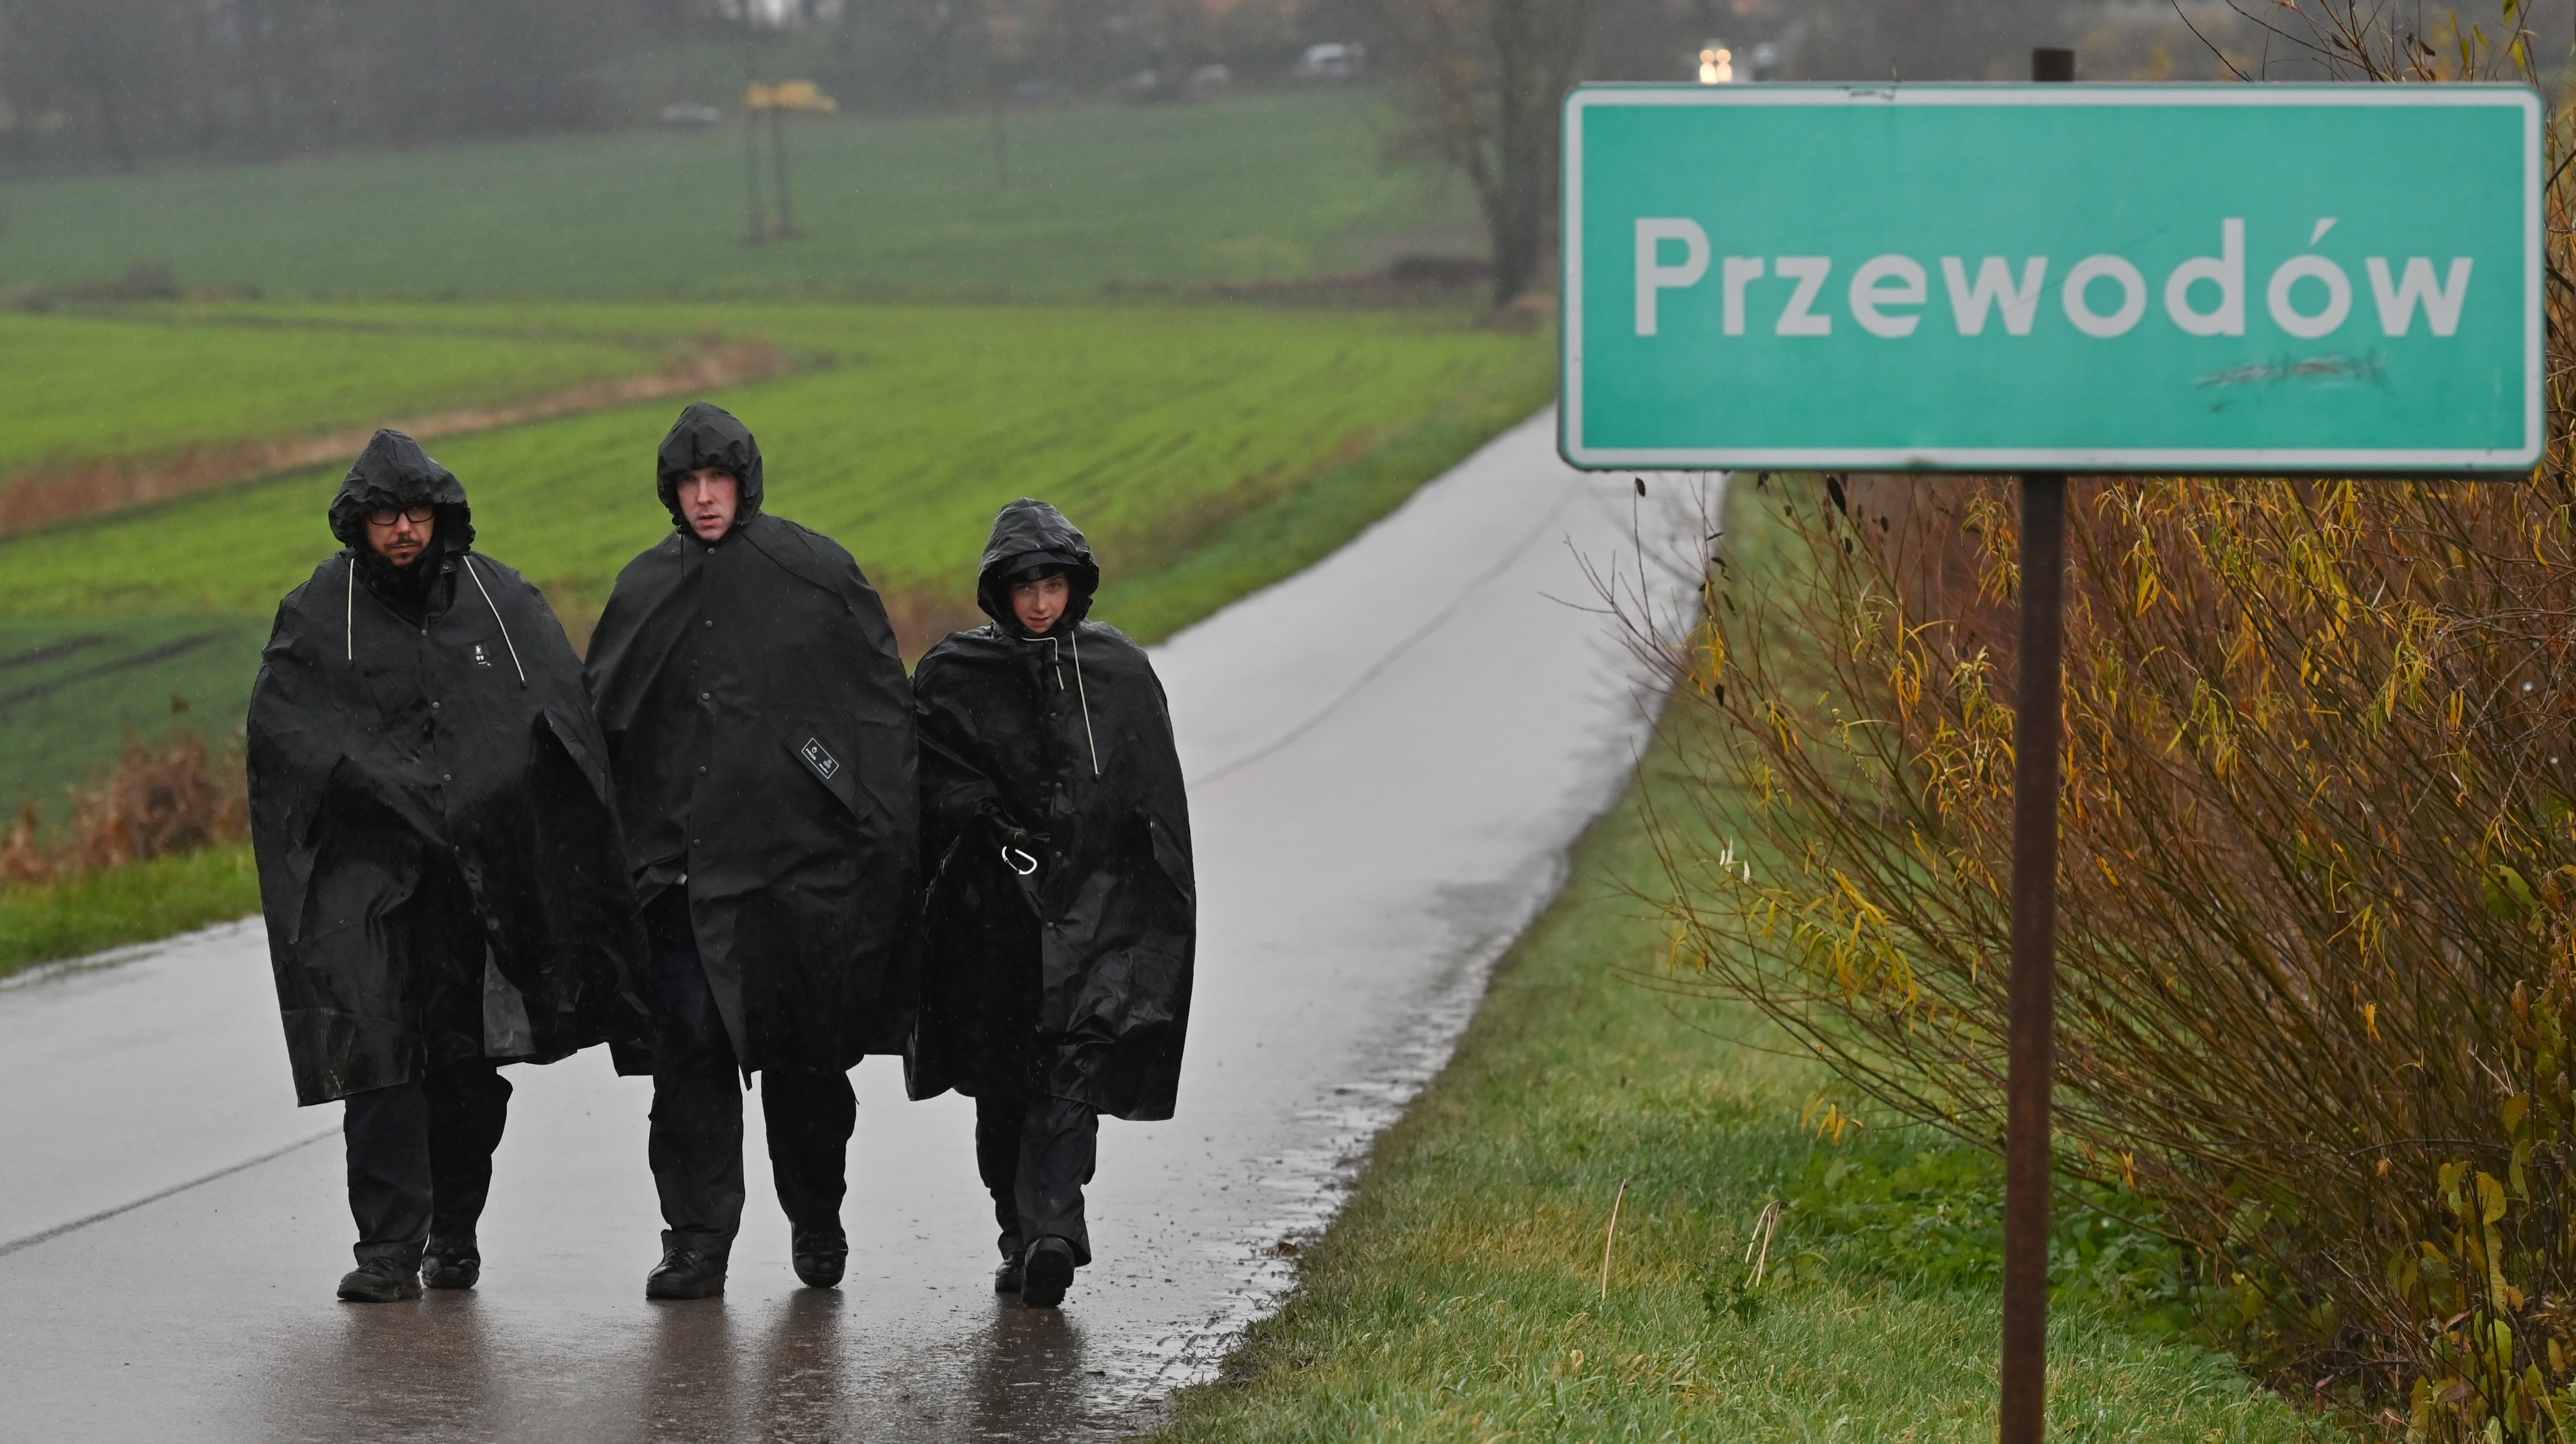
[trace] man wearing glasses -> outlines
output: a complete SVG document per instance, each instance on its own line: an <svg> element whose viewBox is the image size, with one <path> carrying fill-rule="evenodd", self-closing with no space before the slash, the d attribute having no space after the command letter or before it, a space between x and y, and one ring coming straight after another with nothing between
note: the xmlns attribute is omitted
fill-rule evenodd
<svg viewBox="0 0 2576 1444"><path fill-rule="evenodd" d="M580 663L543 596L512 569L473 550L474 530L463 486L406 434L377 431L329 505L329 527L345 545L281 603L253 693L247 728L253 838L269 944L299 1103L342 1101L357 1266L339 1282L341 1300L386 1303L432 1288L472 1288L482 1267L477 1231L512 1088L495 1070L499 1061L551 1061L595 1042L650 1037L642 971L644 944L617 834L604 747L587 705Z"/></svg>
<svg viewBox="0 0 2576 1444"><path fill-rule="evenodd" d="M903 950L918 858L912 695L884 606L848 552L829 538L766 511L762 455L748 428L725 410L701 402L686 409L659 447L656 495L673 528L620 573L587 659L648 931L658 1039L650 1054L620 1049L619 1070L653 1073L649 1160L667 1227L646 1297L687 1300L721 1295L744 1203L743 1086L758 1072L772 1168L797 1274L810 1287L836 1286L848 1253L839 1213L856 1104L847 1073L866 1054L902 1051L916 990Z"/></svg>

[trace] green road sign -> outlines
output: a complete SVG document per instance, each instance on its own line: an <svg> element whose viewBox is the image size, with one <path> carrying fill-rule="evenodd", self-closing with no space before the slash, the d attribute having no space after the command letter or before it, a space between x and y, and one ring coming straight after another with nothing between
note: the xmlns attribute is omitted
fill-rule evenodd
<svg viewBox="0 0 2576 1444"><path fill-rule="evenodd" d="M2510 86L1738 86L1585 86L1565 103L1562 454L1576 466L2106 472L2528 472L2543 437L2540 100Z"/></svg>

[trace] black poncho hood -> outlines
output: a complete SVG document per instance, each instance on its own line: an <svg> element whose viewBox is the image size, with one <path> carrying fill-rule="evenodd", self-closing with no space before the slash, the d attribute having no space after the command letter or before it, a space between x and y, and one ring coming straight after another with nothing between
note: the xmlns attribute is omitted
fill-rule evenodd
<svg viewBox="0 0 2576 1444"><path fill-rule="evenodd" d="M441 554L459 554L470 549L474 536L470 508L462 483L406 433L391 429L378 429L345 476L327 514L333 536L348 547L366 552L365 517L371 511L429 503L437 510L434 545Z"/></svg>
<svg viewBox="0 0 2576 1444"><path fill-rule="evenodd" d="M1100 568L1083 534L1052 504L1023 497L1001 509L982 557L977 594L980 609L1011 635L1027 636L1010 602L1010 578L1035 568L1062 567L1068 575L1070 593L1066 610L1055 625L1056 632L1068 631L1085 619L1100 582Z"/></svg>
<svg viewBox="0 0 2576 1444"><path fill-rule="evenodd" d="M748 428L733 414L711 403L697 402L683 410L659 446L657 461L657 495L679 529L689 527L677 504L677 485L694 470L710 467L724 469L735 476L740 487L735 527L739 528L761 512L764 494L763 460L756 440Z"/></svg>

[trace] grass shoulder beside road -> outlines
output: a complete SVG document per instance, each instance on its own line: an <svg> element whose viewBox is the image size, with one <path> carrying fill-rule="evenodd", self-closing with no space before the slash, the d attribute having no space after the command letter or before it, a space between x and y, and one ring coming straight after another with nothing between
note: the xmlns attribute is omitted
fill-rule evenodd
<svg viewBox="0 0 2576 1444"><path fill-rule="evenodd" d="M1570 887L1508 956L1452 1063L1385 1137L1347 1211L1305 1251L1300 1282L1281 1313L1255 1327L1220 1381L1184 1393L1160 1444L1250 1440L1874 1440L1984 1444L1994 1431L2001 1187L1990 1159L1918 1130L1885 1128L1820 1138L1813 1112L1829 1081L1744 1011L1654 986L1670 937L1624 886L1652 887L1657 867L1647 810L1667 816L1679 793L1667 754L1654 753L1629 796L1580 843ZM2052 1320L2052 1438L2285 1443L2338 1437L2181 1333L2172 1257L2160 1242L2081 1207L2066 1209L2054 1268L2067 1289ZM1604 1240L1623 1180L1627 1185L1603 1293ZM1765 1248L1764 1211L1774 1200L1785 1206Z"/></svg>
<svg viewBox="0 0 2576 1444"><path fill-rule="evenodd" d="M0 886L0 978L43 961L83 956L130 943L156 940L251 915L259 910L258 881L248 845L236 843L151 860L58 881Z"/></svg>

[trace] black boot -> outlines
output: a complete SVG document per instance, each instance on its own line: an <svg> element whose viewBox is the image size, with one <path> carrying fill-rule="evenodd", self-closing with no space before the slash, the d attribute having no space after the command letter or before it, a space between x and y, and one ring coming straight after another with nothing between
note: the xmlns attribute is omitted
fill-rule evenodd
<svg viewBox="0 0 2576 1444"><path fill-rule="evenodd" d="M463 1290L473 1288L478 1281L481 1261L477 1242L472 1238L442 1238L434 1235L428 1240L421 1266L421 1282L429 1289Z"/></svg>
<svg viewBox="0 0 2576 1444"><path fill-rule="evenodd" d="M377 1257L364 1262L340 1279L336 1295L343 1301L370 1303L392 1302L417 1298L421 1290L416 1267L394 1257Z"/></svg>
<svg viewBox="0 0 2576 1444"><path fill-rule="evenodd" d="M1029 1248L1025 1261L1021 1295L1023 1304L1031 1307L1052 1308L1060 1304L1073 1278L1075 1267L1073 1248L1065 1239L1051 1236L1041 1238Z"/></svg>
<svg viewBox="0 0 2576 1444"><path fill-rule="evenodd" d="M791 1239L793 1266L800 1280L811 1288L835 1288L843 1278L848 1250L845 1233L836 1227L828 1231L798 1232Z"/></svg>
<svg viewBox="0 0 2576 1444"><path fill-rule="evenodd" d="M1019 1293L1023 1288L1025 1251L1016 1233L1006 1231L996 1239L1003 1261L994 1272L994 1286L998 1293Z"/></svg>
<svg viewBox="0 0 2576 1444"><path fill-rule="evenodd" d="M689 1246L667 1230L664 1235L664 1254L659 1264L647 1275L646 1297L652 1300L687 1300L722 1296L728 1263L724 1256L711 1254Z"/></svg>

